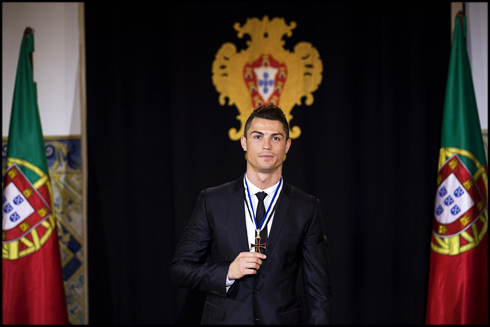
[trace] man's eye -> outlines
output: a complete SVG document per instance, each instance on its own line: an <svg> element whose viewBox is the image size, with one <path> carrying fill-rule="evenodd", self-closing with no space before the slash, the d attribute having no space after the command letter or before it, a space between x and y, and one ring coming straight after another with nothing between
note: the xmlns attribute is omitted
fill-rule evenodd
<svg viewBox="0 0 490 327"><path fill-rule="evenodd" d="M280 141L280 137L273 137L273 140Z"/></svg>
<svg viewBox="0 0 490 327"><path fill-rule="evenodd" d="M254 138L256 139L260 139L261 137L261 135L255 135Z"/></svg>

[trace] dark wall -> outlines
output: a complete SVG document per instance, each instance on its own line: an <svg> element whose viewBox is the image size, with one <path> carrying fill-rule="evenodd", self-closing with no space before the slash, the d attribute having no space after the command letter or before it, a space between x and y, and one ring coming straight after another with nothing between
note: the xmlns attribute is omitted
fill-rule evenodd
<svg viewBox="0 0 490 327"><path fill-rule="evenodd" d="M333 323L338 324L423 324L425 317L431 227L443 102L450 47L450 3L283 3L164 3L130 2L113 4L87 2L85 8L87 85L88 185L88 213L89 321L93 324L154 324L199 323L205 294L176 288L169 279L169 268L175 249L202 189L237 179L245 170L244 154L239 143L228 138L228 129L239 126L236 106L219 106L217 92L211 81L211 66L216 53L223 43L230 42L245 50L247 38L237 38L233 23L245 24L247 18L284 17L286 23L297 22L291 38L284 37L286 49L291 49L299 42L308 41L319 51L323 64L323 79L311 106L302 105L294 107L292 124L301 127L302 135L293 141L283 171L285 181L320 199L328 239L333 295Z"/></svg>

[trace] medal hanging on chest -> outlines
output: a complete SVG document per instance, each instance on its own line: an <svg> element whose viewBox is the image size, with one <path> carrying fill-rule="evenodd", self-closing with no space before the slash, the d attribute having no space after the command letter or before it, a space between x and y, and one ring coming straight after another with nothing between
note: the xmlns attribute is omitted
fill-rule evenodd
<svg viewBox="0 0 490 327"><path fill-rule="evenodd" d="M261 238L260 233L262 229L266 228L267 224L271 217L272 213L269 215L269 213L276 197L279 189L282 183L282 177L276 189L273 197L271 201L260 226L258 226L257 221L252 203L251 197L247 181L245 180L246 187L249 200L250 206L252 210L254 224L256 228L256 240L255 244L251 244L251 247L256 249L256 252L262 253L260 249L266 249L266 243L260 243ZM268 219L266 219L268 215ZM248 203L247 206L248 208Z"/></svg>

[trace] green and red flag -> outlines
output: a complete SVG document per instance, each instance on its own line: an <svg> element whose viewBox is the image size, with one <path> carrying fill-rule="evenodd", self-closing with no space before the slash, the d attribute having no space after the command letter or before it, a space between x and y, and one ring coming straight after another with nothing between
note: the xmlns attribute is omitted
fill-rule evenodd
<svg viewBox="0 0 490 327"><path fill-rule="evenodd" d="M431 242L431 253L428 298L426 320L426 324L488 324L488 213L487 206L488 176L487 160L484 148L469 60L465 41L466 35L466 18L459 14L456 20L447 79L444 107L439 165Z"/></svg>
<svg viewBox="0 0 490 327"><path fill-rule="evenodd" d="M37 102L36 85L33 79L32 63L28 55L34 51L34 36L28 27L22 39L14 91L3 182L2 213L2 324L68 324L68 319L63 280L58 237L52 199L52 194L40 117Z"/></svg>

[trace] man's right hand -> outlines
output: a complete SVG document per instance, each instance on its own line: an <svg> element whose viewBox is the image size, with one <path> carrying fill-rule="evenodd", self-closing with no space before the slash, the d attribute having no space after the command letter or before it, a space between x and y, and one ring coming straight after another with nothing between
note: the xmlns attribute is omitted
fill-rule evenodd
<svg viewBox="0 0 490 327"><path fill-rule="evenodd" d="M267 259L265 255L258 252L241 252L236 258L229 266L228 277L229 280L234 280L239 279L246 275L255 275L260 268L263 259Z"/></svg>

